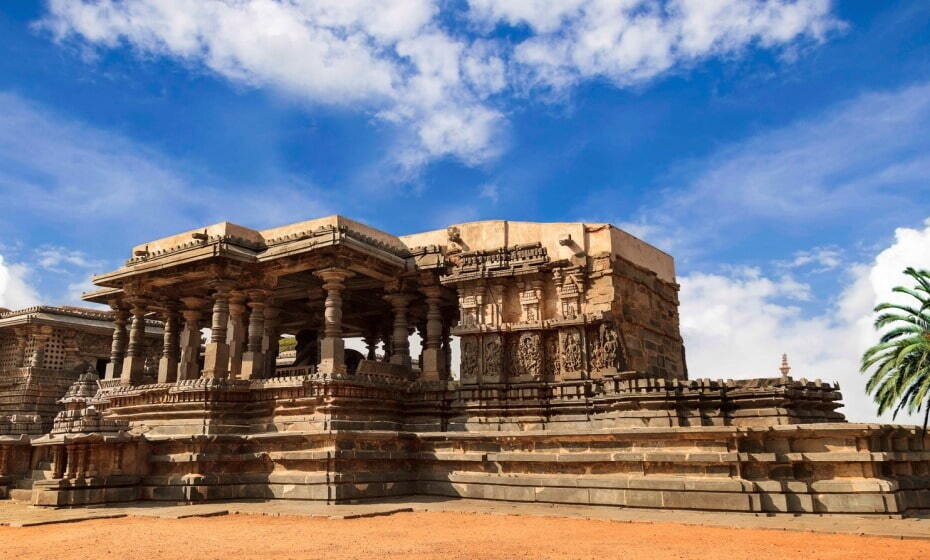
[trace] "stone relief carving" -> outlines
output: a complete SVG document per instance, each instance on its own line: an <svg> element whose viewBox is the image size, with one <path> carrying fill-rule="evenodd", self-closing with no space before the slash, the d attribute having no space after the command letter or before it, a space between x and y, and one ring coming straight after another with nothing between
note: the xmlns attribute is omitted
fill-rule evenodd
<svg viewBox="0 0 930 560"><path fill-rule="evenodd" d="M540 373L542 369L541 364L541 350L540 337L539 333L529 332L520 335L517 348L518 360L521 372L530 375L535 380L539 380L541 377Z"/></svg>
<svg viewBox="0 0 930 560"><path fill-rule="evenodd" d="M473 380L477 379L479 364L479 349L477 340L473 337L463 337L461 343L461 350L462 354L461 363L461 375L463 380Z"/></svg>
<svg viewBox="0 0 930 560"><path fill-rule="evenodd" d="M553 277L558 295L559 299L559 308L562 318L567 319L573 319L580 315L581 311L581 300L584 290L584 273L582 267L573 267L564 269L556 268L553 272Z"/></svg>
<svg viewBox="0 0 930 560"><path fill-rule="evenodd" d="M609 368L614 368L619 369L622 367L623 355L623 349L621 345L619 337L613 324L611 323L605 323L601 325L601 340L604 356L605 366Z"/></svg>
<svg viewBox="0 0 930 560"><path fill-rule="evenodd" d="M548 332L545 338L545 351L546 359L543 361L545 368L547 380L556 380L560 372L559 339L557 332Z"/></svg>
<svg viewBox="0 0 930 560"><path fill-rule="evenodd" d="M581 333L576 329L571 329L564 332L564 335L561 356L562 370L567 373L572 373L581 371L583 367L582 356L582 346Z"/></svg>
<svg viewBox="0 0 930 560"><path fill-rule="evenodd" d="M520 361L519 350L519 334L511 334L504 337L505 356L506 358L505 368L510 376L517 377L521 377L525 372Z"/></svg>
<svg viewBox="0 0 930 560"><path fill-rule="evenodd" d="M484 347L484 374L490 378L500 377L502 368L502 351L500 339L498 335L485 336Z"/></svg>
<svg viewBox="0 0 930 560"><path fill-rule="evenodd" d="M622 367L623 351L619 336L613 323L609 322L603 322L595 328L591 328L588 333L590 364L592 371L607 370L617 371Z"/></svg>

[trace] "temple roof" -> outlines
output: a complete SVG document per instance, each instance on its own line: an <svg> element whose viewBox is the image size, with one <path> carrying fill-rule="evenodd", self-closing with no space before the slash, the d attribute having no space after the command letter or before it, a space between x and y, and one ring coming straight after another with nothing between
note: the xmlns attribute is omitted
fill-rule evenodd
<svg viewBox="0 0 930 560"><path fill-rule="evenodd" d="M7 311L0 313L0 328L34 323L78 327L80 326L112 330L114 311L74 306L35 306L27 308ZM162 327L161 321L147 320L147 330L154 332Z"/></svg>
<svg viewBox="0 0 930 560"><path fill-rule="evenodd" d="M358 256L368 264L359 266L358 272L383 280L402 274L447 266L446 254L478 252L533 245L541 248L552 262L569 261L590 256L609 255L613 258L621 258L652 271L663 281L675 282L674 263L672 257L626 232L607 223L558 222L550 223L492 220L454 224L442 229L402 236L396 236L339 215L333 215L263 230L256 230L228 222L222 222L136 245L126 263L117 270L94 277L94 283L104 289L83 295L86 301L104 302L134 276L149 274L164 275L166 270L220 259L246 266L330 250Z"/></svg>

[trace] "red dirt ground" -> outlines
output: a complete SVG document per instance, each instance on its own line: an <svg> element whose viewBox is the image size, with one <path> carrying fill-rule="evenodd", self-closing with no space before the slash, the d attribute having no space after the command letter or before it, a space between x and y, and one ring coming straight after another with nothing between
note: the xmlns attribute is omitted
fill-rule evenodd
<svg viewBox="0 0 930 560"><path fill-rule="evenodd" d="M357 558L438 559L447 560L481 558L516 559L595 559L620 558L625 560L710 558L731 560L794 559L866 559L925 560L930 558L930 541L900 540L868 537L759 530L711 528L659 523L653 524L515 516L448 513L405 513L384 517L350 520L242 515L174 520L135 517L21 528L0 527L0 558L21 559L197 559L293 559L336 560Z"/></svg>

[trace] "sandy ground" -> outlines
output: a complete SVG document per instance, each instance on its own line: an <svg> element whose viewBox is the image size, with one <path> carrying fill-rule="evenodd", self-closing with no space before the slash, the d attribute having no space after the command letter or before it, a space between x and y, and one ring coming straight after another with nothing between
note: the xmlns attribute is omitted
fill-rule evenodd
<svg viewBox="0 0 930 560"><path fill-rule="evenodd" d="M401 558L407 559L524 558L622 558L626 560L707 558L744 559L867 559L924 560L930 557L930 541L775 531L699 527L662 523L623 523L606 521L515 516L448 513L403 513L390 516L352 520L244 515L173 520L135 517L21 528L0 527L0 558L31 559L109 558L184 559L242 559L249 558L300 559Z"/></svg>

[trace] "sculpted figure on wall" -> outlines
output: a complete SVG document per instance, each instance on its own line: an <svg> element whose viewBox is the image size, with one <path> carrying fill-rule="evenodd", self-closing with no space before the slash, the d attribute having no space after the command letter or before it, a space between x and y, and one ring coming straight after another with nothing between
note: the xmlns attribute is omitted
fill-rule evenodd
<svg viewBox="0 0 930 560"><path fill-rule="evenodd" d="M603 323L600 328L600 339L604 362L604 367L620 369L622 366L622 349L619 337L612 323Z"/></svg>
<svg viewBox="0 0 930 560"><path fill-rule="evenodd" d="M485 361L484 366L484 372L487 377L492 378L499 377L501 373L502 360L501 343L498 335L485 336L484 349L484 355Z"/></svg>
<svg viewBox="0 0 930 560"><path fill-rule="evenodd" d="M611 322L604 322L587 330L587 336L590 370L594 372L603 371L619 371L622 366L623 358L623 349L615 325Z"/></svg>
<svg viewBox="0 0 930 560"><path fill-rule="evenodd" d="M583 367L582 358L581 336L577 329L572 329L565 332L561 356L563 371L569 373L581 371Z"/></svg>
<svg viewBox="0 0 930 560"><path fill-rule="evenodd" d="M557 380L560 371L559 341L557 332L548 332L545 337L545 350L546 358L544 362L547 380Z"/></svg>
<svg viewBox="0 0 930 560"><path fill-rule="evenodd" d="M535 381L541 378L541 360L540 337L539 333L532 332L520 334L517 353L521 372L530 375Z"/></svg>
<svg viewBox="0 0 930 560"><path fill-rule="evenodd" d="M461 375L463 380L469 380L473 381L477 379L479 360L479 350L477 342L473 337L463 337L461 344L461 350L462 354L461 363Z"/></svg>

